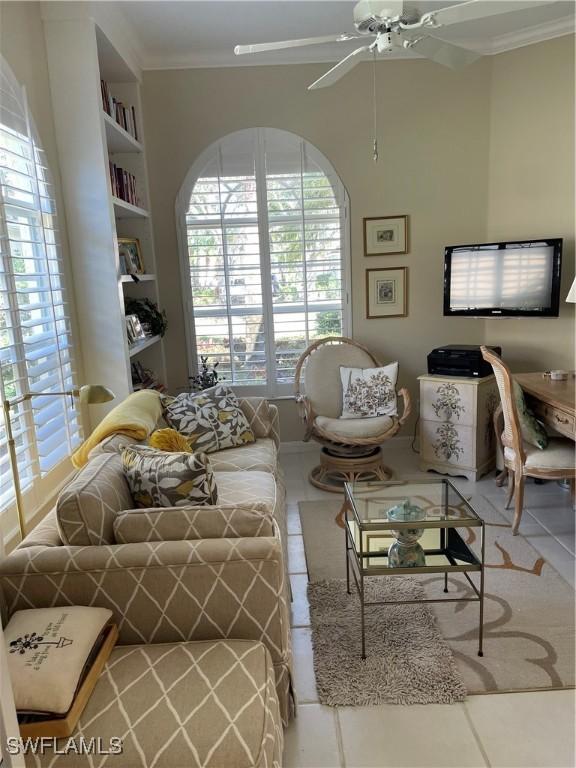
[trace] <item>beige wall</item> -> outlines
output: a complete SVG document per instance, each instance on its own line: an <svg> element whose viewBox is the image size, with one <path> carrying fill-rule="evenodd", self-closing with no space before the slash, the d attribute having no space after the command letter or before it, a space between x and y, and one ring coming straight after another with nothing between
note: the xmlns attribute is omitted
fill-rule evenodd
<svg viewBox="0 0 576 768"><path fill-rule="evenodd" d="M296 132L318 147L334 165L351 197L353 337L369 346L386 361L400 360L401 380L416 397L416 377L426 371L426 355L434 346L454 342L481 343L484 321L447 319L442 317L442 277L443 249L446 244L481 240L485 234L487 192L490 61L481 62L458 74L433 64L417 60L379 64L380 162L373 164L370 107L371 65L361 65L335 87L311 93L306 88L327 66L309 65L225 69L149 71L144 73L144 110L160 288L171 326L166 338L170 388L186 383L185 342L173 203L189 166L205 147L228 132L254 126L274 127ZM409 317L374 321L365 319L365 268L406 265L409 269ZM411 217L411 247L408 256L363 258L362 217L406 213ZM296 440L302 435L292 404L281 403L283 440Z"/></svg>
<svg viewBox="0 0 576 768"><path fill-rule="evenodd" d="M515 369L574 368L574 307L563 302L559 320L483 320L442 318L442 268L444 245L504 238L562 235L566 238L562 293L565 297L574 274L574 95L573 38L565 37L485 59L458 74L424 61L393 61L379 64L380 162L375 166L371 158L370 65L361 65L335 87L311 93L305 87L327 67L319 65L152 71L145 73L143 93L161 295L169 313L170 328L167 338L170 388L184 385L187 377L184 331L173 203L189 166L203 149L226 133L253 126L269 126L297 132L318 147L334 165L348 190L351 202L353 336L387 360L400 360L402 384L409 386L417 412L417 376L426 370L426 354L435 346L448 343L501 343L506 358ZM409 317L376 321L365 319L365 268L397 265L409 267ZM411 217L411 249L407 256L364 258L362 244L362 217L406 213ZM297 440L302 434L291 402L281 402L283 440Z"/></svg>
<svg viewBox="0 0 576 768"><path fill-rule="evenodd" d="M504 356L514 370L539 370L553 368L574 369L574 305L564 301L574 276L574 220L575 214L574 177L574 37L568 36L541 44L527 47L494 57L491 97L489 193L488 198L488 239L506 239L520 237L561 236L565 237L560 319L536 320L519 319L486 321L486 336L488 343L502 344Z"/></svg>

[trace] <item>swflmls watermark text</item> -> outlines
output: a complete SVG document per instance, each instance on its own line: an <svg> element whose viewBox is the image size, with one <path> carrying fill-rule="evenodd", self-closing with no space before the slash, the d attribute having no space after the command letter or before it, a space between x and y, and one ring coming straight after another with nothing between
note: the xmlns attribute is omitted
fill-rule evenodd
<svg viewBox="0 0 576 768"><path fill-rule="evenodd" d="M9 755L29 754L40 755L46 754L63 755L71 754L84 755L118 755L123 753L123 738L113 737L106 739L99 737L86 738L81 736L76 738L59 739L52 737L30 737L26 738L16 737L7 737L6 742L6 748Z"/></svg>

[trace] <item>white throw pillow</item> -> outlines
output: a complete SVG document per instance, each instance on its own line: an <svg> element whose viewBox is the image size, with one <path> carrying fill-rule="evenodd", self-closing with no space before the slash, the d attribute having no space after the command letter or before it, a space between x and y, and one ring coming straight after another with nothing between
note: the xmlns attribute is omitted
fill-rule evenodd
<svg viewBox="0 0 576 768"><path fill-rule="evenodd" d="M378 368L350 368L341 366L340 370L342 386L343 404L341 418L345 419L358 418L367 418L383 416L397 416L396 384L398 373L398 361L385 366Z"/></svg>

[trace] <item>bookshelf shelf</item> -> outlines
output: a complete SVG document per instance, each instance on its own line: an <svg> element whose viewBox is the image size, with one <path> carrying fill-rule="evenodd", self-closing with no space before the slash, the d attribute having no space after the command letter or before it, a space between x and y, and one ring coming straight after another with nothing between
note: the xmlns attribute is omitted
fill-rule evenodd
<svg viewBox="0 0 576 768"><path fill-rule="evenodd" d="M130 218L149 218L149 212L142 208L133 205L117 197L112 196L112 200L114 208L114 212L117 219Z"/></svg>
<svg viewBox="0 0 576 768"><path fill-rule="evenodd" d="M153 336L129 346L129 354L130 358L131 358L160 341L162 337L158 335Z"/></svg>
<svg viewBox="0 0 576 768"><path fill-rule="evenodd" d="M138 276L140 282L151 282L156 280L156 274L142 274ZM120 279L123 284L134 285L139 284L135 282L130 275L121 275Z"/></svg>
<svg viewBox="0 0 576 768"><path fill-rule="evenodd" d="M143 145L138 141L129 133L106 112L102 109L102 114L105 128L108 151L110 154L121 153L143 153Z"/></svg>
<svg viewBox="0 0 576 768"><path fill-rule="evenodd" d="M118 400L125 399L134 389L133 367L140 367L143 361L160 387L167 380L164 341L160 336L151 336L128 345L126 327L126 299L146 299L161 307L158 285L153 225L146 159L146 146L141 93L142 73L127 44L107 16L97 22L90 3L66 3L56 12L56 4L45 3L50 32L46 36L51 94L55 107L54 119L57 145L61 159L64 200L66 207L74 212L74 224L69 233L77 301L78 331L83 352L83 375L86 381L102 381L114 391ZM122 272L119 239L138 241L148 274L139 276L138 284ZM88 426L93 428L106 409L95 409L87 416ZM135 205L121 198L140 202Z"/></svg>

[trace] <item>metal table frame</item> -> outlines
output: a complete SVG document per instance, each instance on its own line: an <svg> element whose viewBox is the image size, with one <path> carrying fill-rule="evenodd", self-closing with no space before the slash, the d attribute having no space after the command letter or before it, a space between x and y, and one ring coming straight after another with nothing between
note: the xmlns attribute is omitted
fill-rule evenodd
<svg viewBox="0 0 576 768"><path fill-rule="evenodd" d="M443 503L448 507L448 488L452 489L470 510L470 517L450 520L428 520L404 522L374 522L361 521L354 502L353 488L349 483L345 483L345 499L341 514L345 531L347 592L351 595L350 570L353 575L360 601L361 615L362 659L366 659L365 626L365 607L381 605L458 602L479 602L478 656L483 656L484 584L485 554L485 524L472 507L449 480L439 479L438 484L444 484ZM388 557L388 550L377 552L366 552L362 550L363 532L381 532L415 527L425 529L440 528L440 548L424 550L426 555L444 555L451 564L403 568L392 568L384 564L378 568L364 568L364 558L376 559ZM365 602L364 581L366 577L444 573L444 592L448 593L448 574L453 573L463 573L474 593L474 597L446 598L425 598L418 600L377 601ZM464 541L455 528L480 527L480 561ZM404 485L428 485L435 481L425 480L421 481L397 481L373 483L375 488L400 487ZM358 551L349 524L352 520L357 525L360 536L360 551ZM447 548L449 538L456 547L461 558L468 561L464 564L456 562L451 550ZM471 579L469 572L479 572L479 587Z"/></svg>

